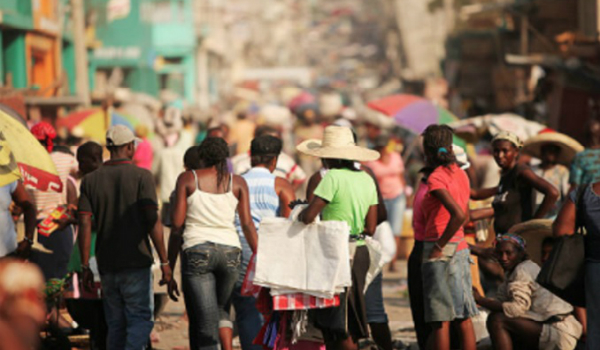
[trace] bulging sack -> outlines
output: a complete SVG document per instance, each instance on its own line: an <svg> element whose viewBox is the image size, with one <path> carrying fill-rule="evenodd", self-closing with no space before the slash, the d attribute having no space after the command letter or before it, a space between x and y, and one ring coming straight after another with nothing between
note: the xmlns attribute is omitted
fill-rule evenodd
<svg viewBox="0 0 600 350"><path fill-rule="evenodd" d="M262 286L277 289L287 292L301 292L318 297L331 298L345 287L351 286L351 280L349 250L349 228L347 222L337 221L325 221L306 225L297 221L292 221L282 218L266 218L260 223L258 248L256 260L256 273L254 277L254 284Z"/></svg>

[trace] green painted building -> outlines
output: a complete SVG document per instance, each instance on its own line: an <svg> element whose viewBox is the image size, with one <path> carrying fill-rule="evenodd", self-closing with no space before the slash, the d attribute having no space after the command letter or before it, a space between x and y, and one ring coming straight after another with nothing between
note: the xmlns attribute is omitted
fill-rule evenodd
<svg viewBox="0 0 600 350"><path fill-rule="evenodd" d="M95 33L95 43L89 57L92 79L92 89L101 83L97 79L107 80L114 68L121 68L123 75L122 85L135 91L143 92L157 97L161 90L168 89L178 94L189 103L195 102L196 81L195 66L195 49L196 45L191 5L191 0L87 0L86 5L86 13Z"/></svg>
<svg viewBox="0 0 600 350"><path fill-rule="evenodd" d="M42 89L54 85L64 72L66 75L69 94L75 94L74 50L70 31L70 13L59 14L60 9L66 9L69 0L0 0L0 86L11 85L15 88L37 88ZM64 23L59 23L60 18L64 19ZM53 96L52 92L44 96Z"/></svg>

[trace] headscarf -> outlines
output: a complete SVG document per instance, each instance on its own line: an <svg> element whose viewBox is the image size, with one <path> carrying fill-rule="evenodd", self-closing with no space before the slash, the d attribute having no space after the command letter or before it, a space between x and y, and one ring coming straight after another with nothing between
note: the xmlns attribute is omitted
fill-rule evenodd
<svg viewBox="0 0 600 350"><path fill-rule="evenodd" d="M496 245L501 242L509 242L515 244L520 250L525 251L526 247L526 241L521 237L517 235L509 233L505 233L507 234L501 234L497 235L496 239L495 244Z"/></svg>
<svg viewBox="0 0 600 350"><path fill-rule="evenodd" d="M509 131L501 131L492 139L492 143L496 142L494 141L504 140L512 143L516 148L521 149L523 146L523 142L516 134Z"/></svg>
<svg viewBox="0 0 600 350"><path fill-rule="evenodd" d="M56 131L52 125L46 122L39 122L31 128L31 133L35 136L37 140L45 142L48 153L52 152L54 145L53 141L57 135Z"/></svg>

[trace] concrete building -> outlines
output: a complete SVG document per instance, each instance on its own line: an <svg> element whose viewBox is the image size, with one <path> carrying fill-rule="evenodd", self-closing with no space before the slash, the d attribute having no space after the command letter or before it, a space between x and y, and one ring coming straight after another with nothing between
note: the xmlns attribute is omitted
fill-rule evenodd
<svg viewBox="0 0 600 350"><path fill-rule="evenodd" d="M116 87L127 87L134 91L146 93L157 97L162 90L168 90L190 103L196 103L196 85L195 41L192 11L192 0L88 0L86 4L88 39L90 50L91 85L95 95L100 98Z"/></svg>
<svg viewBox="0 0 600 350"><path fill-rule="evenodd" d="M0 5L0 86L18 88L36 88L41 96L55 96L74 91L75 81L75 74L73 66L74 58L72 35L69 30L69 14L65 12L65 1L53 0L3 0Z"/></svg>

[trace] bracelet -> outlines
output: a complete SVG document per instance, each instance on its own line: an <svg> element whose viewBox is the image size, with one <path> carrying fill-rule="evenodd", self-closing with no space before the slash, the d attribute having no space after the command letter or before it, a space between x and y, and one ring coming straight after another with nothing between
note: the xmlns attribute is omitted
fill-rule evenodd
<svg viewBox="0 0 600 350"><path fill-rule="evenodd" d="M437 248L441 251L443 251L443 247L441 247L436 241L435 246Z"/></svg>
<svg viewBox="0 0 600 350"><path fill-rule="evenodd" d="M169 265L169 261L167 259L167 261L163 263L161 261L160 266L165 266Z"/></svg>
<svg viewBox="0 0 600 350"><path fill-rule="evenodd" d="M33 244L34 242L32 238L29 238L25 236L23 239L25 241L29 243L29 244Z"/></svg>

